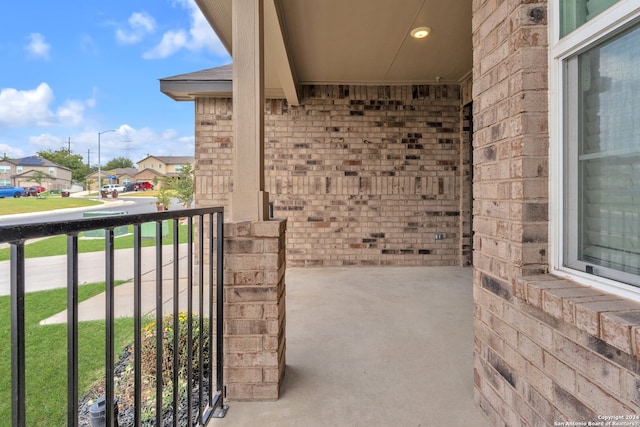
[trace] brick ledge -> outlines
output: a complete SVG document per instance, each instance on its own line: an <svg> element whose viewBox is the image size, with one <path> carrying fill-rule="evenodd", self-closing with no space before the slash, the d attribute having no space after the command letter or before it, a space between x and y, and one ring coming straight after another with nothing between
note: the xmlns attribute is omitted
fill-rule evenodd
<svg viewBox="0 0 640 427"><path fill-rule="evenodd" d="M597 338L618 349L636 357L640 357L640 303L597 289L548 274L544 275L523 277L516 279L514 289L514 297L540 309L544 312L557 319L565 322Z"/></svg>

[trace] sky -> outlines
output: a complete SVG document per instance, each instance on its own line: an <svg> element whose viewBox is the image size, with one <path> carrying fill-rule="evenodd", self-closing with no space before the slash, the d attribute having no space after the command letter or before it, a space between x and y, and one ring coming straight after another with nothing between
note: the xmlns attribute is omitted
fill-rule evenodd
<svg viewBox="0 0 640 427"><path fill-rule="evenodd" d="M148 155L165 156L194 156L194 102L177 102L161 93L159 79L231 63L229 55L192 0L112 0L100 2L81 0L50 1L44 0L5 1L0 12L0 157L21 158L46 150L71 149L72 154L82 154L85 164L98 165L98 139L100 139L100 163L104 164L115 157L127 157L135 163Z"/></svg>

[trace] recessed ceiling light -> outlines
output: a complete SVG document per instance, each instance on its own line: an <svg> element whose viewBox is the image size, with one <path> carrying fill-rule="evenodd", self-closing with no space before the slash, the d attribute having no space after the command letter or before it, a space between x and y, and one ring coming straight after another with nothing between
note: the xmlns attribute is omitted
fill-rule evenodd
<svg viewBox="0 0 640 427"><path fill-rule="evenodd" d="M420 39L427 37L431 32L431 29L428 27L420 27L413 29L410 34L413 38Z"/></svg>

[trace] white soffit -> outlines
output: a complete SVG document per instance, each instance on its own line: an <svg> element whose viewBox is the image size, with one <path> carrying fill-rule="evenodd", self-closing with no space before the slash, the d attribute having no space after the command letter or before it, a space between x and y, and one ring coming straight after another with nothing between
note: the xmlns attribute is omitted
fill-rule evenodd
<svg viewBox="0 0 640 427"><path fill-rule="evenodd" d="M294 94L297 84L356 84L457 83L472 70L471 0L265 0L265 90L269 93L279 93L291 100L298 97ZM232 0L196 0L208 21L231 54L231 14ZM431 27L432 32L427 38L419 40L411 38L409 34L412 29L421 26Z"/></svg>

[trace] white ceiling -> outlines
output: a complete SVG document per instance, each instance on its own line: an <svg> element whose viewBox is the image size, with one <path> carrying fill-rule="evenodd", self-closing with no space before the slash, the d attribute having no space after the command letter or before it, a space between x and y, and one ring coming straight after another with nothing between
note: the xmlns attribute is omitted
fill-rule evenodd
<svg viewBox="0 0 640 427"><path fill-rule="evenodd" d="M265 83L268 89L275 89L283 81L282 70L287 69L290 73L289 79L293 85L334 83L339 84L373 84L432 83L438 81L445 83L457 83L472 70L471 19L471 0L265 0ZM195 0L219 37L231 53L231 12L232 0ZM410 37L410 30L419 26L429 26L433 32L425 39L417 40ZM268 31L274 28L277 35ZM270 14L268 10L278 11Z"/></svg>

